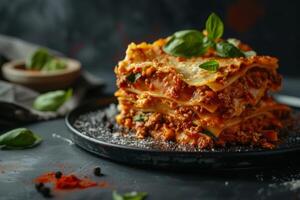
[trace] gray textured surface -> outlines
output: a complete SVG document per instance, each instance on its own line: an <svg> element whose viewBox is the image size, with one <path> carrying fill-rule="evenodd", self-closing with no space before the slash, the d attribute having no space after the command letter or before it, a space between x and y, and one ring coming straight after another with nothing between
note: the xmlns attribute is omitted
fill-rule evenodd
<svg viewBox="0 0 300 200"><path fill-rule="evenodd" d="M15 199L41 199L42 197L35 191L32 180L41 174L49 171L60 170L66 173L73 172L82 176L86 175L97 181L107 181L110 185L109 189L93 188L79 191L55 193L55 198L60 199L111 199L111 190L116 189L123 192L128 191L145 191L149 193L149 200L154 199L245 199L281 199L284 195L287 199L296 198L300 198L300 193L296 190L300 187L293 188L291 180L297 180L299 177L299 168L291 163L287 164L287 169L271 170L264 172L257 171L251 173L247 171L240 172L224 173L172 172L147 169L140 169L119 164L94 156L80 149L69 142L70 136L69 131L64 124L63 119L45 122L27 126L37 133L38 133L44 138L44 142L36 148L27 150L17 151L0 151L0 200ZM101 166L105 176L99 178L93 176L92 171L95 166Z"/></svg>

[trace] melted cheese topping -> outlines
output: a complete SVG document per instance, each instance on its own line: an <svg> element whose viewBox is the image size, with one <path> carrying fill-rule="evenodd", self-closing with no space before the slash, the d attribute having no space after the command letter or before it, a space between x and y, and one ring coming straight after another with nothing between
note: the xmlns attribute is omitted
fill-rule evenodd
<svg viewBox="0 0 300 200"><path fill-rule="evenodd" d="M190 85L197 86L201 86L206 85L214 91L218 91L227 87L240 77L244 75L250 68L257 67L266 68L270 70L275 71L278 66L276 58L267 56L255 56L248 58L227 58L211 57L207 58L203 57L195 57L187 59L172 56L167 54L162 51L162 47L165 41L163 40L159 40L151 44L144 43L137 45L133 43L128 46L125 59L119 63L118 68L122 68L120 70L116 70L116 73L120 73L120 71L124 71L136 68L148 66L152 66L161 71L166 72L174 68L183 81ZM213 72L200 68L199 65L210 60L216 60L219 64L219 68L217 72ZM218 82L220 78L224 80Z"/></svg>

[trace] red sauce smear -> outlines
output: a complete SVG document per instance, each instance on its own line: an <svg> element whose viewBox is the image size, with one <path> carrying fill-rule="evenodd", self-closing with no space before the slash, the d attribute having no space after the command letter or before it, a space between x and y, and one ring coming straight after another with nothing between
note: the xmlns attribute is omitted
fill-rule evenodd
<svg viewBox="0 0 300 200"><path fill-rule="evenodd" d="M76 176L72 174L68 175L63 175L59 178L56 178L55 176L55 172L48 172L50 173L46 173L38 177L34 180L34 182L39 183L53 183L56 189L62 190L75 189L82 189L99 186L100 187L107 187L107 183L103 182L98 183L94 181L87 179L88 178L81 179Z"/></svg>

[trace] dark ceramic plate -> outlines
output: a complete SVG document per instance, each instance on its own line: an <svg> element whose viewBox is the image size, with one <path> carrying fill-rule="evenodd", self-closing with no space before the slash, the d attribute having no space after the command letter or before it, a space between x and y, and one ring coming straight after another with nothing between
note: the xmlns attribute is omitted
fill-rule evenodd
<svg viewBox="0 0 300 200"><path fill-rule="evenodd" d="M127 133L126 136L120 133L127 131L116 125L114 118L117 112L116 102L113 97L106 97L99 100L88 103L81 106L72 111L66 118L66 123L68 127L72 132L74 141L78 146L97 155L119 162L137 166L141 166L172 169L192 169L196 170L201 169L223 170L273 167L285 164L287 160L297 158L300 151L300 135L294 131L290 133L284 140L284 142L275 149L271 150L267 150L258 148L240 147L221 148L212 150L200 150L187 146L178 145L172 142L161 142L155 141L151 138L141 140L134 137L133 133Z"/></svg>

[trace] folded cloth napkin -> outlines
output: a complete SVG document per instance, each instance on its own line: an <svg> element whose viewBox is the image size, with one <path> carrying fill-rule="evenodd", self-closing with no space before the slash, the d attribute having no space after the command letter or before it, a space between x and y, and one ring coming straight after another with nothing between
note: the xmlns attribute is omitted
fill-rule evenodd
<svg viewBox="0 0 300 200"><path fill-rule="evenodd" d="M88 97L94 97L95 98L101 95L105 86L102 80L83 70L81 75L74 85L72 86L73 90L73 95L71 99L62 106L55 112L41 112L33 109L32 106L33 102L40 93L29 88L16 84L8 82L4 80L0 80L0 129L4 129L26 123L35 121L52 119L66 115L69 111L73 109ZM3 62L15 59L24 59L31 53L40 47L21 40L10 37L0 35L0 62L0 66L2 66ZM59 52L49 50L57 55L61 55Z"/></svg>

